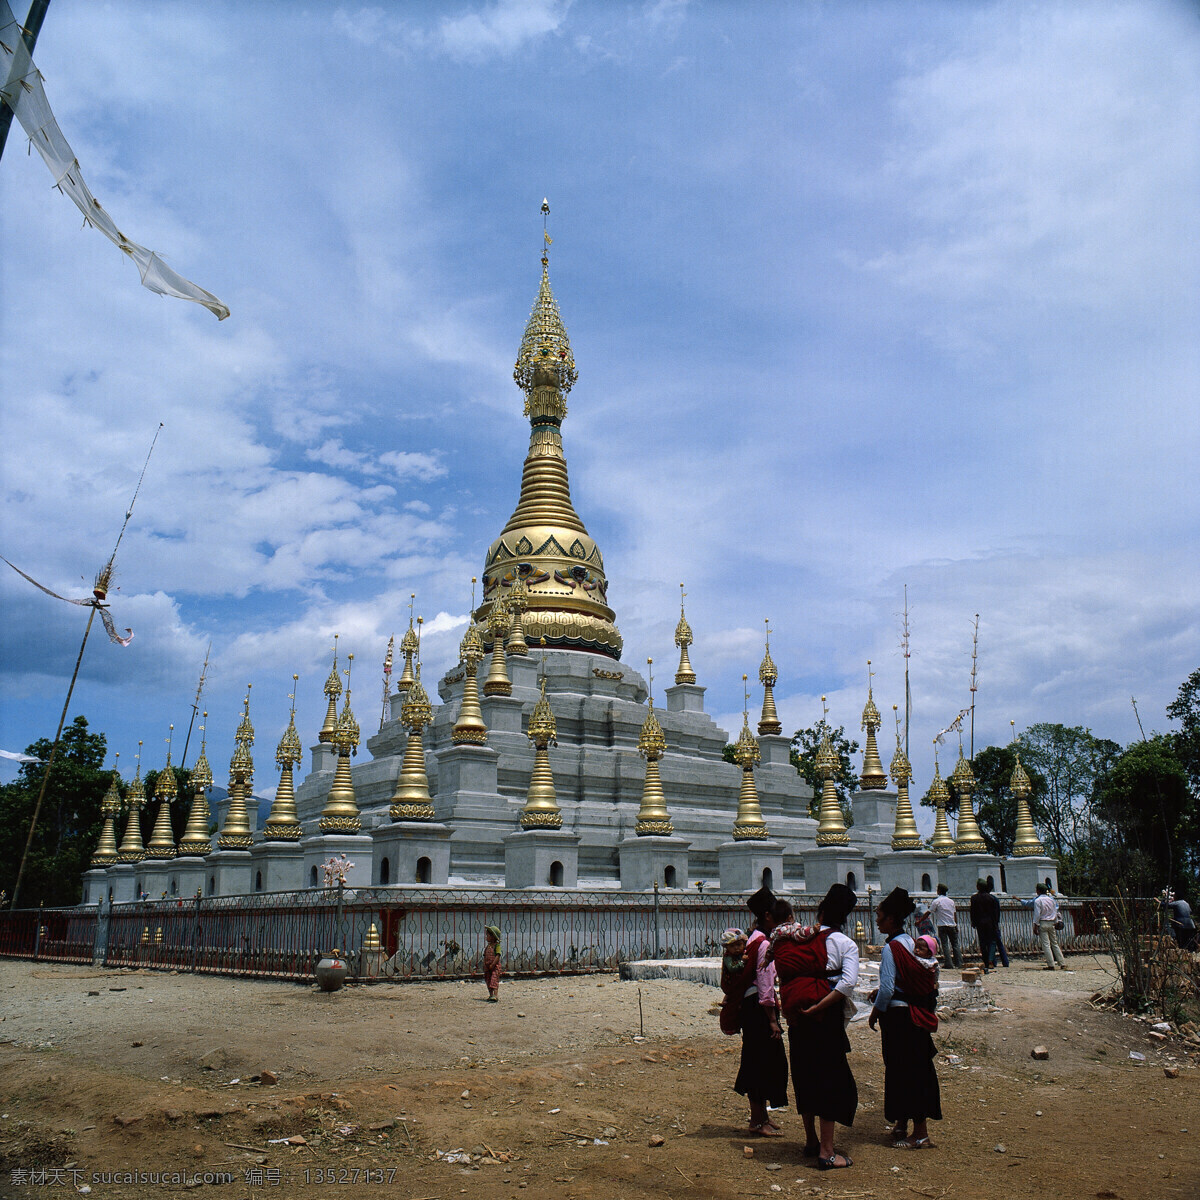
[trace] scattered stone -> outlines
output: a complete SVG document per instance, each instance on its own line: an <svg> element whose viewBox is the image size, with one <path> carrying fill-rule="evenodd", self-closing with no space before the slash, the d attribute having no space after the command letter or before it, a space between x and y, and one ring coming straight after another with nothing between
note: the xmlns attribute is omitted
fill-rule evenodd
<svg viewBox="0 0 1200 1200"><path fill-rule="evenodd" d="M308 1143L307 1139L302 1134L298 1134L290 1136L286 1140L287 1144L292 1145L307 1145Z"/></svg>
<svg viewBox="0 0 1200 1200"><path fill-rule="evenodd" d="M1174 1066L1164 1067L1164 1074L1166 1078L1173 1079L1179 1077L1179 1068Z"/></svg>
<svg viewBox="0 0 1200 1200"><path fill-rule="evenodd" d="M519 1019L524 1019L526 1015L526 1014L522 1012L519 1012L516 1014Z"/></svg>
<svg viewBox="0 0 1200 1200"><path fill-rule="evenodd" d="M754 1157L755 1152L753 1147L749 1146L743 1146L743 1154L745 1158L750 1158Z"/></svg>
<svg viewBox="0 0 1200 1200"><path fill-rule="evenodd" d="M163 1110L163 1116L170 1121L177 1121L181 1119L183 1114L177 1110L168 1108Z"/></svg>
<svg viewBox="0 0 1200 1200"><path fill-rule="evenodd" d="M132 1116L122 1115L118 1115L113 1117L115 1122L119 1127L128 1127L142 1118L137 1115Z"/></svg>
<svg viewBox="0 0 1200 1200"><path fill-rule="evenodd" d="M110 987L107 989L111 992L123 992L127 990L125 987Z"/></svg>
<svg viewBox="0 0 1200 1200"><path fill-rule="evenodd" d="M616 1137L617 1131L616 1127L608 1126L601 1131L601 1137L606 1138Z"/></svg>
<svg viewBox="0 0 1200 1200"><path fill-rule="evenodd" d="M1153 1030L1149 1031L1147 1036L1151 1039L1157 1042L1166 1042L1167 1034Z"/></svg>
<svg viewBox="0 0 1200 1200"><path fill-rule="evenodd" d="M774 1163L765 1165L765 1170L772 1172L779 1171L782 1169L781 1164Z"/></svg>
<svg viewBox="0 0 1200 1200"><path fill-rule="evenodd" d="M135 1041L131 1043L131 1048L137 1048L141 1047L145 1044L140 1041Z"/></svg>
<svg viewBox="0 0 1200 1200"><path fill-rule="evenodd" d="M979 972L975 970L963 970L961 973L961 981L965 984L971 985L976 984L979 980Z"/></svg>
<svg viewBox="0 0 1200 1200"><path fill-rule="evenodd" d="M277 1073L269 1070L263 1070L260 1075L260 1080L263 1085L276 1085L279 1081L279 1077Z"/></svg>
<svg viewBox="0 0 1200 1200"><path fill-rule="evenodd" d="M662 1135L654 1134L648 1139L648 1145L652 1147L658 1147L664 1145L665 1139Z"/></svg>
<svg viewBox="0 0 1200 1200"><path fill-rule="evenodd" d="M1153 1024L1152 1028L1154 1031L1165 1034L1172 1032L1172 1025L1168 1022L1164 1021Z"/></svg>
<svg viewBox="0 0 1200 1200"><path fill-rule="evenodd" d="M470 1093L469 1089L462 1091L460 1095L460 1099L466 1100L470 1098Z"/></svg>
<svg viewBox="0 0 1200 1200"><path fill-rule="evenodd" d="M97 989L93 991L88 991L86 995L90 997L93 996L98 996L101 994Z"/></svg>
<svg viewBox="0 0 1200 1200"><path fill-rule="evenodd" d="M994 1148L994 1151L999 1154L1005 1154L1007 1151L1007 1146L1003 1143L997 1143Z"/></svg>
<svg viewBox="0 0 1200 1200"><path fill-rule="evenodd" d="M1048 1060L1049 1056L1049 1052L1047 1047L1043 1045L1036 1045L1031 1051L1031 1057L1036 1060Z"/></svg>

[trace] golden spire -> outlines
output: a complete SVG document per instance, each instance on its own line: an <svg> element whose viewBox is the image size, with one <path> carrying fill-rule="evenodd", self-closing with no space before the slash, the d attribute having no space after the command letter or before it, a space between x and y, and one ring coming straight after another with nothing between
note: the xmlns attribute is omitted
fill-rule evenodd
<svg viewBox="0 0 1200 1200"><path fill-rule="evenodd" d="M732 832L733 840L757 840L769 838L769 833L761 811L753 769L761 760L761 751L758 743L750 731L748 720L748 676L743 673L744 700L743 729L734 747L733 757L736 763L743 770L737 809Z"/></svg>
<svg viewBox="0 0 1200 1200"><path fill-rule="evenodd" d="M150 841L146 848L146 859L170 859L175 857L176 851L170 811L171 802L176 798L178 791L177 783L171 763L171 753L170 746L173 735L173 724L170 724L170 735L167 740L168 746L166 765L159 775L155 790L155 798L160 802Z"/></svg>
<svg viewBox="0 0 1200 1200"><path fill-rule="evenodd" d="M959 808L955 849L955 854L976 853L986 853L987 846L976 820L971 803L971 795L976 782L970 766L964 756L960 745L959 759L949 781L959 795Z"/></svg>
<svg viewBox="0 0 1200 1200"><path fill-rule="evenodd" d="M641 835L672 835L673 827L666 805L658 763L665 752L666 746L665 734L660 723L655 715L652 692L652 659L647 658L649 680L648 713L641 729L638 741L638 752L646 761L643 793L634 834Z"/></svg>
<svg viewBox="0 0 1200 1200"><path fill-rule="evenodd" d="M142 840L140 822L140 811L145 803L144 787L140 775L140 760L142 741L139 740L135 776L130 785L127 796L128 814L125 832L118 852L117 859L119 863L138 863L146 856Z"/></svg>
<svg viewBox="0 0 1200 1200"><path fill-rule="evenodd" d="M392 820L434 820L435 814L430 795L422 737L423 729L433 720L433 710L427 693L420 681L420 663L418 660L413 681L407 691L400 715L401 724L410 731L389 812Z"/></svg>
<svg viewBox="0 0 1200 1200"><path fill-rule="evenodd" d="M824 733L814 763L817 772L823 779L822 794L818 815L818 829L815 840L817 845L846 845L850 842L834 781L841 768L840 760L832 746L827 707L825 703L826 697L822 695Z"/></svg>
<svg viewBox="0 0 1200 1200"><path fill-rule="evenodd" d="M680 583L681 601L680 617L676 627L674 641L680 652L679 665L675 675L675 681L676 685L696 683L696 675L689 659L688 648L693 642L693 632L685 616L684 601L686 594L683 583Z"/></svg>
<svg viewBox="0 0 1200 1200"><path fill-rule="evenodd" d="M334 634L333 661L330 674L324 686L324 693L327 698L327 710L324 722L318 735L319 743L331 743L338 719L337 708L337 701L341 694L342 688L338 671L337 660L337 645L339 634Z"/></svg>
<svg viewBox="0 0 1200 1200"><path fill-rule="evenodd" d="M556 647L593 650L618 660L623 644L607 601L607 585L601 553L573 507L560 429L567 411L566 396L578 377L572 352L549 282L547 256L543 252L541 284L522 339L513 377L525 395L524 413L531 421L531 437L516 510L487 553L484 569L482 607L473 617L483 621L492 603L521 580L528 594L524 630Z"/></svg>
<svg viewBox="0 0 1200 1200"><path fill-rule="evenodd" d="M778 680L778 670L770 654L769 641L769 619L764 619L766 631L765 653L759 671L759 679L764 688L764 697L761 718L757 726L759 735L781 735L782 726L778 718L773 695L773 689Z"/></svg>
<svg viewBox="0 0 1200 1200"><path fill-rule="evenodd" d="M1016 761L1010 780L1010 786L1017 803L1017 823L1012 853L1014 857L1024 857L1044 854L1044 848L1037 836L1029 805L1029 797L1032 791L1031 781L1019 758L1019 748L1017 740L1014 735L1013 744ZM1015 722L1010 721L1010 726L1015 727Z"/></svg>
<svg viewBox="0 0 1200 1200"><path fill-rule="evenodd" d="M207 855L212 850L209 831L210 811L205 793L212 787L213 779L210 765L206 755L206 724L208 713L203 712L204 722L201 726L202 744L200 755L192 770L190 783L193 793L193 798L186 827L178 845L178 853L182 856Z"/></svg>
<svg viewBox="0 0 1200 1200"><path fill-rule="evenodd" d="M276 794L270 813L264 825L264 839L271 841L298 841L303 833L296 807L293 778L293 768L302 762L302 745L294 722L296 690L298 674L293 673L293 692L289 696L291 707L288 726L277 747L275 758L281 772Z"/></svg>
<svg viewBox="0 0 1200 1200"><path fill-rule="evenodd" d="M354 655L348 656L344 705L333 734L332 745L339 756L333 780L318 824L323 833L342 833L357 834L362 827L349 762L350 756L356 754L360 739L360 729L351 708L351 675Z"/></svg>
<svg viewBox="0 0 1200 1200"><path fill-rule="evenodd" d="M482 745L487 743L487 728L479 705L478 667L484 656L483 641L473 617L469 616L468 628L460 644L460 660L464 665L464 680L462 697L458 718L450 733L453 744L471 744ZM474 589L477 579L472 576L472 596L471 613L474 613Z"/></svg>
<svg viewBox="0 0 1200 1200"><path fill-rule="evenodd" d="M411 593L410 598L410 617L409 626L402 639L400 647L401 652L404 656L404 666L400 677L397 682L396 691L402 695L407 692L415 677L413 673L413 659L418 650L419 642L413 627L413 606L415 602L415 593Z"/></svg>
<svg viewBox="0 0 1200 1200"><path fill-rule="evenodd" d="M90 863L91 867L105 867L117 862L118 850L115 834L115 822L119 814L121 802L118 788L119 776L118 771L119 751L115 756L113 773L108 790L102 800L100 808L103 823L97 846Z"/></svg>
<svg viewBox="0 0 1200 1200"><path fill-rule="evenodd" d="M249 717L250 690L253 685L248 685L244 705L244 712L235 737L235 750L230 762L230 775L225 819L218 838L218 850L248 850L253 842L253 834L249 821L248 803L253 802L252 789L254 767L251 752L254 733Z"/></svg>
<svg viewBox="0 0 1200 1200"><path fill-rule="evenodd" d="M562 828L562 816L557 800L547 749L548 745L557 745L557 730L555 717L546 696L545 685L545 637L542 641L542 670L540 680L540 696L531 714L528 727L528 738L535 747L535 760L527 793L527 798L521 814L522 828Z"/></svg>
<svg viewBox="0 0 1200 1200"><path fill-rule="evenodd" d="M898 707L895 703L892 707L896 726L896 749L890 764L890 775L897 788L897 805L891 846L893 850L921 849L922 843L916 824L909 795L909 787L912 777L911 765L901 746L899 724Z"/></svg>
<svg viewBox="0 0 1200 1200"><path fill-rule="evenodd" d="M522 621L521 617L528 607L528 592L523 582L518 578L513 581L507 600L507 606L511 616L511 624L508 635L506 649L508 655L523 657L528 655L529 648L524 636Z"/></svg>
<svg viewBox="0 0 1200 1200"><path fill-rule="evenodd" d="M490 667L483 689L484 696L512 696L512 685L507 672L505 641L510 625L510 619L507 600L502 598L493 604L487 619L488 629L492 637L492 647Z"/></svg>
<svg viewBox="0 0 1200 1200"><path fill-rule="evenodd" d="M867 660L869 685L868 699L862 715L862 727L867 733L863 768L859 785L861 790L880 790L886 787L887 777L882 765L876 741L876 732L881 726L881 717L873 699L871 661Z"/></svg>
<svg viewBox="0 0 1200 1200"><path fill-rule="evenodd" d="M941 858L954 853L955 841L949 829L947 818L947 809L950 802L949 792L940 774L940 767L938 762L935 742L935 770L929 793L935 807L936 814L934 831L931 842L932 850Z"/></svg>

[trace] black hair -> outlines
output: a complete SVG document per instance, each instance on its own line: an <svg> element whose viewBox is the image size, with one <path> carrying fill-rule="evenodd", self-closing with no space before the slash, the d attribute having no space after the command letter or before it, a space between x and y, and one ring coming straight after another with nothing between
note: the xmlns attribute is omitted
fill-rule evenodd
<svg viewBox="0 0 1200 1200"><path fill-rule="evenodd" d="M948 895L948 886L944 883L939 883L937 887L937 893L940 895Z"/></svg>

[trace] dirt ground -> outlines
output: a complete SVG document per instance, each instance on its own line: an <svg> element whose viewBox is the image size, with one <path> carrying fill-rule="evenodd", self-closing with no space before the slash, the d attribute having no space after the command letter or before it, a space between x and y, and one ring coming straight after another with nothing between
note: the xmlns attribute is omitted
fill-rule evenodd
<svg viewBox="0 0 1200 1200"><path fill-rule="evenodd" d="M716 989L683 982L622 983L612 975L503 982L500 1004L487 1004L481 983L385 984L321 994L313 987L166 973L0 962L0 1197L81 1194L117 1199L209 1194L229 1200L335 1194L426 1200L555 1198L609 1200L819 1196L834 1200L924 1196L936 1200L992 1197L1142 1199L1200 1196L1200 1069L1179 1038L1155 1041L1144 1023L1091 1008L1087 999L1112 976L1101 959L1075 958L1073 974L1043 972L1037 963L1017 963L987 981L999 1011L948 1018L936 1036L945 1121L933 1127L934 1150L904 1153L885 1145L879 1041L863 1022L850 1027L861 1106L853 1129L839 1131L838 1147L854 1157L852 1170L821 1173L803 1155L799 1117L785 1111L780 1141L747 1136L745 1102L732 1092L739 1040L721 1036L711 1011ZM1048 1062L1029 1057L1037 1042L1050 1048ZM122 1173L159 1173L140 1184ZM466 1162L437 1157L459 1149Z"/></svg>

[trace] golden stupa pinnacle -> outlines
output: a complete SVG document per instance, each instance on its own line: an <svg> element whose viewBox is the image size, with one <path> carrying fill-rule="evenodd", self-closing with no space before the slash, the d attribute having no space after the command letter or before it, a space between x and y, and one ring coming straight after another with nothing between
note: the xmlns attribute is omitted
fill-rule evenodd
<svg viewBox="0 0 1200 1200"><path fill-rule="evenodd" d="M483 687L483 695L488 696L512 696L512 684L507 672L506 651L506 639L511 623L507 599L502 598L493 603L487 619L488 630L492 637L492 647L489 672Z"/></svg>
<svg viewBox="0 0 1200 1200"><path fill-rule="evenodd" d="M761 840L769 837L769 832L762 814L753 770L761 760L760 745L751 732L748 720L748 676L743 674L744 697L743 728L733 750L734 761L742 769L742 778L732 834L734 840Z"/></svg>
<svg viewBox="0 0 1200 1200"><path fill-rule="evenodd" d="M171 762L170 742L173 735L172 723L165 768L159 774L155 789L155 798L159 803L158 811L150 840L146 847L146 859L170 859L176 856L175 841L172 827L170 807L178 792L178 788Z"/></svg>
<svg viewBox="0 0 1200 1200"><path fill-rule="evenodd" d="M274 801L263 830L264 841L298 841L302 835L302 827L298 817L294 791L293 768L302 762L302 746L294 721L296 691L299 675L293 673L293 692L289 696L291 707L288 726L281 738L276 750L275 759L281 773Z"/></svg>
<svg viewBox="0 0 1200 1200"><path fill-rule="evenodd" d="M331 744L338 720L337 703L342 691L337 662L337 644L339 635L335 633L334 638L332 667L323 689L327 700L327 709L324 721L318 735L318 742Z"/></svg>
<svg viewBox="0 0 1200 1200"><path fill-rule="evenodd" d="M572 504L560 428L567 411L566 396L578 377L568 338L548 279L548 259L543 253L541 283L522 340L513 379L525 394L524 411L532 425L529 449L523 469L519 501L513 515L487 553L484 566L482 606L473 619L485 620L492 604L521 580L527 592L523 631L554 647L592 650L618 660L623 644L607 601L607 585L602 556Z"/></svg>
<svg viewBox="0 0 1200 1200"><path fill-rule="evenodd" d="M318 822L319 827L323 833L337 833L356 834L360 832L361 821L349 763L350 756L357 753L361 732L351 708L351 675L354 655L349 654L346 675L345 700L333 734L332 745L338 756L334 777Z"/></svg>
<svg viewBox="0 0 1200 1200"><path fill-rule="evenodd" d="M822 794L818 814L818 830L815 838L817 846L834 845L845 845L850 842L834 781L842 767L839 758L833 749L825 704L826 697L822 696L823 712L822 724L824 732L814 763L817 772L822 778Z"/></svg>
<svg viewBox="0 0 1200 1200"><path fill-rule="evenodd" d="M403 636L400 646L400 650L404 657L404 665L396 686L397 693L403 695L408 690L415 678L413 668L414 657L419 650L419 642L417 634L413 626L413 606L415 602L415 593L411 593L410 598L410 617L408 629Z"/></svg>
<svg viewBox="0 0 1200 1200"><path fill-rule="evenodd" d="M869 682L868 699L863 711L861 728L867 733L862 774L859 785L861 790L883 790L887 783L887 776L883 768L877 745L876 732L881 726L881 718L873 698L871 661L868 660L868 676Z"/></svg>
<svg viewBox="0 0 1200 1200"><path fill-rule="evenodd" d="M955 846L955 854L978 853L986 853L987 846L975 817L971 801L971 794L975 786L976 781L969 764L964 756L960 745L959 757L949 782L959 795L959 807Z"/></svg>
<svg viewBox="0 0 1200 1200"><path fill-rule="evenodd" d="M764 694L761 718L757 727L759 735L781 735L782 726L777 713L773 693L774 687L778 681L778 669L770 654L769 639L769 619L764 619L766 629L765 652L759 670L759 680L764 689Z"/></svg>
<svg viewBox="0 0 1200 1200"><path fill-rule="evenodd" d="M639 753L646 761L642 798L634 833L639 836L654 835L669 836L674 830L667 808L658 764L666 749L665 733L655 714L652 693L652 659L647 658L650 692L648 699L649 710L640 732L637 747Z"/></svg>
<svg viewBox="0 0 1200 1200"><path fill-rule="evenodd" d="M562 815L558 805L548 754L548 746L557 744L557 730L556 721L545 692L544 649L546 641L543 637L543 662L540 683L540 696L531 714L528 727L528 738L535 747L535 760L520 821L523 828L562 828Z"/></svg>
<svg viewBox="0 0 1200 1200"><path fill-rule="evenodd" d="M223 824L218 837L218 850L248 850L254 841L249 819L248 805L253 802L252 789L254 765L251 750L253 742L253 728L249 719L250 688L248 684L242 720L238 727L235 740L235 750L230 762L230 774L228 790L228 803Z"/></svg>
<svg viewBox="0 0 1200 1200"><path fill-rule="evenodd" d="M1044 848L1037 836L1030 809L1029 803L1032 787L1028 774L1020 761L1018 746L1014 737L1014 754L1016 761L1010 780L1010 786L1017 803L1017 821L1012 853L1013 857L1026 857L1044 854Z"/></svg>
<svg viewBox="0 0 1200 1200"><path fill-rule="evenodd" d="M460 659L464 669L463 691L458 717L451 731L451 739L454 744L486 745L488 731L484 721L479 701L478 667L485 654L483 640L472 618L469 614L467 630L460 644ZM474 587L477 581L473 576L472 581L472 603L470 612L474 612Z"/></svg>
<svg viewBox="0 0 1200 1200"><path fill-rule="evenodd" d="M115 833L115 823L119 814L121 802L119 793L118 752L115 756L113 774L107 791L101 802L102 828L95 851L90 862L91 867L105 867L117 862L118 848Z"/></svg>
<svg viewBox="0 0 1200 1200"><path fill-rule="evenodd" d="M508 655L520 657L528 656L529 648L524 636L522 620L522 614L528 609L528 592L523 582L518 578L513 582L505 602L510 615L511 622L507 639L506 650Z"/></svg>
<svg viewBox="0 0 1200 1200"><path fill-rule="evenodd" d="M935 808L935 826L931 842L931 848L940 857L947 857L955 851L955 840L949 829L947 817L947 809L950 802L950 797L947 787L940 774L940 768L935 750L935 770L929 793Z"/></svg>
<svg viewBox="0 0 1200 1200"><path fill-rule="evenodd" d="M912 778L911 765L901 745L897 705L892 705L896 724L896 749L890 764L890 775L897 788L897 805L891 846L893 850L921 849L923 844L916 825L908 789Z"/></svg>
<svg viewBox="0 0 1200 1200"><path fill-rule="evenodd" d="M206 755L206 724L208 713L204 712L201 728L202 742L200 754L192 770L190 784L193 796L186 827L178 845L178 855L183 856L204 856L211 852L211 843L209 830L210 810L205 793L212 787L213 779L210 765Z"/></svg>
<svg viewBox="0 0 1200 1200"><path fill-rule="evenodd" d="M696 684L696 676L688 655L688 648L693 642L693 632L686 618L684 607L685 592L683 582L680 586L681 599L680 617L675 630L674 641L680 652L679 664L675 676L675 685Z"/></svg>
<svg viewBox="0 0 1200 1200"><path fill-rule="evenodd" d="M406 694L400 713L401 724L408 730L408 738L389 812L392 821L433 821L435 814L430 794L422 736L424 728L433 720L433 709L427 693L420 680L421 665L418 659L413 681Z"/></svg>
<svg viewBox="0 0 1200 1200"><path fill-rule="evenodd" d="M128 813L125 831L118 852L117 859L119 863L138 863L146 856L141 834L140 813L145 804L145 795L144 786L140 774L140 761L142 741L139 740L135 776L128 789L126 800Z"/></svg>

